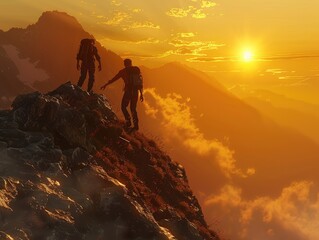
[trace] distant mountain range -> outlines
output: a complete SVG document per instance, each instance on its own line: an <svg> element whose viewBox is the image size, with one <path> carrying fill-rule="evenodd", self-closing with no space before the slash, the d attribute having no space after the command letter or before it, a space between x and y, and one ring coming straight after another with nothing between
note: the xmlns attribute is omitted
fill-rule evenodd
<svg viewBox="0 0 319 240"><path fill-rule="evenodd" d="M285 95L274 93L268 90L257 89L249 91L243 91L238 88L236 88L231 91L239 96L246 102L260 111L270 118L274 120L279 124L284 126L288 126L299 131L303 134L310 137L319 143L319 131L318 127L319 109L319 105L309 103L284 96Z"/></svg>

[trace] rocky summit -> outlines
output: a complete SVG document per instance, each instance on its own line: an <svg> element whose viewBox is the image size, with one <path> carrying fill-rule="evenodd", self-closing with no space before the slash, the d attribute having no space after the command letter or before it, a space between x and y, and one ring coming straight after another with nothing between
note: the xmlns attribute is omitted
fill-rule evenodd
<svg viewBox="0 0 319 240"><path fill-rule="evenodd" d="M0 239L64 239L93 239L123 240L128 239L183 239L188 240L219 239L217 235L207 227L200 206L189 186L185 172L182 166L171 160L169 156L159 149L153 140L148 139L138 132L128 133L123 130L122 124L112 110L107 100L101 95L89 93L67 82L55 90L46 94L37 92L16 97L10 110L0 111Z"/></svg>

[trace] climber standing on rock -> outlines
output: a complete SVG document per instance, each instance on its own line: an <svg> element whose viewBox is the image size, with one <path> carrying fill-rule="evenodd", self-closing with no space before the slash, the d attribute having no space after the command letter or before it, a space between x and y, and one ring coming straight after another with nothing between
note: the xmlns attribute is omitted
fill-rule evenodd
<svg viewBox="0 0 319 240"><path fill-rule="evenodd" d="M136 66L132 66L132 59L124 59L124 65L126 67L121 70L110 80L104 85L100 88L103 90L110 84L121 78L123 79L125 84L124 88L124 92L121 104L121 109L124 115L125 119L125 127L130 128L132 123L131 122L131 117L127 109L127 108L130 103L130 108L133 121L133 128L130 130L139 130L137 110L136 110L138 99L139 93L140 91L140 99L142 103L144 99L143 94L143 80L140 69Z"/></svg>
<svg viewBox="0 0 319 240"><path fill-rule="evenodd" d="M80 45L79 51L77 55L77 69L82 71L77 85L81 88L86 78L88 72L89 74L88 87L87 91L91 93L93 86L94 82L95 66L95 59L99 62L98 68L100 72L101 70L101 61L97 49L94 45L96 40L92 39L82 39ZM80 65L80 60L81 62L81 68Z"/></svg>

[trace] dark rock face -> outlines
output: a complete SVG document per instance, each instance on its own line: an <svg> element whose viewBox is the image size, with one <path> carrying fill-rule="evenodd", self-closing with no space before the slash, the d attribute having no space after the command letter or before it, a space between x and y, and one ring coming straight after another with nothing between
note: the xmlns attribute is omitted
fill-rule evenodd
<svg viewBox="0 0 319 240"><path fill-rule="evenodd" d="M215 233L208 228L198 203L189 187L183 167L173 161L157 147L155 142L146 138L140 133L126 134L107 101L102 95L90 94L67 82L54 91L47 94L35 93L17 96L12 105L12 110L0 111L0 239L110 239L114 240L135 239L219 239Z"/></svg>

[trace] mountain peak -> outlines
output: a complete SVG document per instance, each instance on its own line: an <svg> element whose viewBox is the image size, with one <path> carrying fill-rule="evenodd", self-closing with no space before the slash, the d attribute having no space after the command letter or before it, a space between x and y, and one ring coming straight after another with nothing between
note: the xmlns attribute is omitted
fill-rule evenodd
<svg viewBox="0 0 319 240"><path fill-rule="evenodd" d="M186 66L186 65L180 62L176 61L174 61L166 63L160 67L161 69L161 67L166 68L182 68Z"/></svg>
<svg viewBox="0 0 319 240"><path fill-rule="evenodd" d="M75 28L79 28L83 29L81 25L77 20L76 18L64 12L61 12L56 10L54 11L49 11L43 12L38 21L36 24L37 25L43 25L49 27L51 27L53 24L53 27L64 27Z"/></svg>
<svg viewBox="0 0 319 240"><path fill-rule="evenodd" d="M174 239L215 240L220 239L207 226L198 202L189 186L184 168L159 149L154 141L146 138L140 133L126 133L103 95L91 94L70 83L66 83L46 95L39 92L18 96L14 101L11 110L0 111L0 160L2 192L5 200L0 203L1 219L7 223L3 228L1 234L11 239L17 239L23 232L26 239Z"/></svg>

